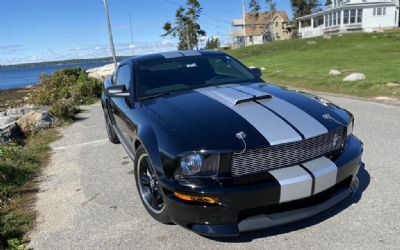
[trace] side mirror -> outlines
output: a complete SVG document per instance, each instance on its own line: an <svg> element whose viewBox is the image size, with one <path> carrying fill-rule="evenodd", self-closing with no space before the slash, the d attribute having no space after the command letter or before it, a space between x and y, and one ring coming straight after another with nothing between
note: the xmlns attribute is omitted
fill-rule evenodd
<svg viewBox="0 0 400 250"><path fill-rule="evenodd" d="M258 77L261 77L262 76L262 72L259 68L253 67L251 67L250 70L252 73Z"/></svg>
<svg viewBox="0 0 400 250"><path fill-rule="evenodd" d="M108 87L107 87L105 91L105 95L108 97L113 98L113 97L118 98L126 98L130 96L130 93L126 91L126 89L125 85L116 85Z"/></svg>

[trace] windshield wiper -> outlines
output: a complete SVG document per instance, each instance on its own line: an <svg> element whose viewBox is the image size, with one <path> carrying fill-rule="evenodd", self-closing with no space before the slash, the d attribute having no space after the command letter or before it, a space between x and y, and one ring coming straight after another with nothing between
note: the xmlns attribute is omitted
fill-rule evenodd
<svg viewBox="0 0 400 250"><path fill-rule="evenodd" d="M142 100L146 100L153 99L159 97L171 95L171 92L160 92L162 93L153 94L155 95L147 96L139 99Z"/></svg>

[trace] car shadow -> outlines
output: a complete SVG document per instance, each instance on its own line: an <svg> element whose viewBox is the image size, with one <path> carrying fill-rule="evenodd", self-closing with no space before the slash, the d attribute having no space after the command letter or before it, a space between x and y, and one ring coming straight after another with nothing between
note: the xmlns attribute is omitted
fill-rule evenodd
<svg viewBox="0 0 400 250"><path fill-rule="evenodd" d="M268 237L291 232L303 229L320 223L338 214L353 204L357 203L361 200L363 192L367 189L370 183L370 176L368 172L365 168L365 164L362 163L358 174L359 182L359 188L356 194L350 196L336 205L323 212L319 214L301 221L295 222L290 224L284 225L262 230L242 233L239 237L232 237L222 238L206 237L211 240L228 243L237 243L250 242L256 239Z"/></svg>

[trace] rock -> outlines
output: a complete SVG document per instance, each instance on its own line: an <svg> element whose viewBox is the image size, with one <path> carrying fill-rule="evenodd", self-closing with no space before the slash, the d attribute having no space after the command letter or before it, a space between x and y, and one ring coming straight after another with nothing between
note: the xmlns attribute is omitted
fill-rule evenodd
<svg viewBox="0 0 400 250"><path fill-rule="evenodd" d="M25 134L27 134L32 131L36 131L47 128L54 127L57 121L58 120L47 111L33 111L27 114L26 114L19 118L17 122L21 129Z"/></svg>
<svg viewBox="0 0 400 250"><path fill-rule="evenodd" d="M13 142L20 144L22 144L22 143L25 138L24 134L19 126L16 122L14 122L2 127L0 127L0 145L2 145L7 144Z"/></svg>
<svg viewBox="0 0 400 250"><path fill-rule="evenodd" d="M306 44L311 45L315 45L318 43L316 41L312 40L306 42L308 43Z"/></svg>
<svg viewBox="0 0 400 250"><path fill-rule="evenodd" d="M365 80L366 78L366 76L364 74L360 73L354 73L347 76L347 77L342 80L344 81L348 81L352 82L356 81Z"/></svg>
<svg viewBox="0 0 400 250"><path fill-rule="evenodd" d="M378 96L380 97L376 97L375 100L379 101L386 102L390 103L395 102L397 103L399 100L395 98L383 96Z"/></svg>
<svg viewBox="0 0 400 250"><path fill-rule="evenodd" d="M4 116L0 116L0 127L3 127L10 124L10 123L14 123L12 122L16 121L16 119L12 117Z"/></svg>
<svg viewBox="0 0 400 250"><path fill-rule="evenodd" d="M331 69L329 72L329 76L330 75L334 76L341 75L341 72L340 71L335 69Z"/></svg>
<svg viewBox="0 0 400 250"><path fill-rule="evenodd" d="M330 36L323 36L324 39L331 40L333 38Z"/></svg>
<svg viewBox="0 0 400 250"><path fill-rule="evenodd" d="M385 85L388 87L399 87L400 85L399 83L390 82Z"/></svg>
<svg viewBox="0 0 400 250"><path fill-rule="evenodd" d="M17 117L17 119L22 116L33 111L47 111L49 107L41 106L30 105L26 105L18 108L16 108L8 109L6 115L10 117Z"/></svg>

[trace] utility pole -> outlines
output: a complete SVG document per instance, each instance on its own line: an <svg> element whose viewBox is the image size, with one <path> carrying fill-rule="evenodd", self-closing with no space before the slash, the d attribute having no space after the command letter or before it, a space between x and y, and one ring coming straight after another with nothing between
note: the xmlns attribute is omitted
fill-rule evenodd
<svg viewBox="0 0 400 250"><path fill-rule="evenodd" d="M107 0L103 0L104 4L105 11L106 15L108 30L109 40L112 53L114 63L115 67L115 70L117 67L117 61L116 57L114 44L113 39L111 27L109 15L108 9Z"/></svg>
<svg viewBox="0 0 400 250"><path fill-rule="evenodd" d="M131 13L129 13L130 25L131 39L132 53L133 53L132 56L134 56L135 52L135 50L133 42L133 35L132 26L132 22Z"/></svg>

